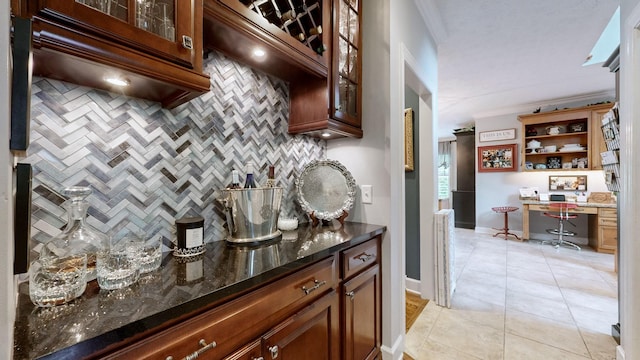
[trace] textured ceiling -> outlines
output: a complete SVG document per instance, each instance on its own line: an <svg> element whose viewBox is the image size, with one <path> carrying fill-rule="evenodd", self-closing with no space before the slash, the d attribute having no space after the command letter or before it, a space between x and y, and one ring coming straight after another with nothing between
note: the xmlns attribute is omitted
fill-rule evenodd
<svg viewBox="0 0 640 360"><path fill-rule="evenodd" d="M615 76L600 64L583 67L587 56L619 4L619 0L416 0L438 43L439 80L438 99L440 128L440 137L451 135L451 130L474 122L478 119L503 114L529 112L540 106L544 108L565 103L611 98L614 94Z"/></svg>

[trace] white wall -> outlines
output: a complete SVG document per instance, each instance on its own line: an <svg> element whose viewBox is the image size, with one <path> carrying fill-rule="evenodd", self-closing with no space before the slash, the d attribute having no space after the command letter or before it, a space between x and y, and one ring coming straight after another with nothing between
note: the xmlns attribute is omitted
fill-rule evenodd
<svg viewBox="0 0 640 360"><path fill-rule="evenodd" d="M360 139L346 139L327 142L327 157L343 163L355 177L357 184L373 184L373 204L363 206L358 195L356 207L348 220L388 225L388 231L383 242L382 268L383 290L383 359L401 359L404 348L404 316L398 316L404 307L404 163L403 142L404 64L401 59L404 47L413 58L421 71L416 75L428 89L434 99L429 106L437 114L437 62L435 46L427 35L428 31L413 1L370 0L363 3L363 125L364 137ZM434 147L435 136L432 132L429 139L420 138L421 146Z"/></svg>
<svg viewBox="0 0 640 360"><path fill-rule="evenodd" d="M638 155L640 151L640 127L636 124L640 115L640 29L640 0L621 0L620 8L621 12L620 80L621 178L622 186L619 199L620 215L620 260L619 273L620 307L621 345L618 350L617 359L640 359L640 260L640 243L637 236L640 232L640 194L637 190L637 185L640 180L640 171Z"/></svg>
<svg viewBox="0 0 640 360"><path fill-rule="evenodd" d="M10 14L8 2L4 2L5 11L0 11L0 49L5 49L0 52L0 89L0 227L0 245L2 249L3 259L0 264L0 359L8 359L12 357L13 341L13 327L15 312L13 270L13 256L14 252L13 239L13 204L12 181L12 157L9 150L9 137L10 129L9 125L10 113L10 64L9 60L10 38L9 32L10 28Z"/></svg>

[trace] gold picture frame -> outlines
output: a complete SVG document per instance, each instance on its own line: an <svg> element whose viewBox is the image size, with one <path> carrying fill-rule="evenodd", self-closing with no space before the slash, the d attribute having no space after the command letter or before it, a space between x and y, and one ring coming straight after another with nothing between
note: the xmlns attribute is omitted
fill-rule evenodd
<svg viewBox="0 0 640 360"><path fill-rule="evenodd" d="M405 147L405 171L407 172L414 171L414 160L413 137L413 112L412 108L408 108L404 110L404 117L405 141L404 140Z"/></svg>

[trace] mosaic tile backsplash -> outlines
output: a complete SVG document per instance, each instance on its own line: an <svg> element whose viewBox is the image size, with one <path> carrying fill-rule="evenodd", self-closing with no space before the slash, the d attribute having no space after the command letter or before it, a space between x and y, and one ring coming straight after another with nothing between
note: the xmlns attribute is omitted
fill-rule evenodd
<svg viewBox="0 0 640 360"><path fill-rule="evenodd" d="M33 166L31 257L35 256L42 243L59 233L68 220L61 189L74 185L90 186L94 192L89 197L88 224L113 237L123 236L129 232L162 235L166 251L175 240L175 220L184 216L201 215L205 220L205 242L223 240L226 236L224 213L215 200L219 191L230 183L233 167L243 175L247 162L255 162L257 182L265 184L268 166L275 165L277 184L285 189L280 216L297 216L302 222L307 219L295 200L295 177L306 163L326 156L326 141L302 136L292 136L287 133L288 108L289 104L287 83L238 63L213 51L205 61L205 70L211 77L211 91L174 109L164 109L157 103L44 78L34 78L32 86L31 141L26 158L19 161Z"/></svg>

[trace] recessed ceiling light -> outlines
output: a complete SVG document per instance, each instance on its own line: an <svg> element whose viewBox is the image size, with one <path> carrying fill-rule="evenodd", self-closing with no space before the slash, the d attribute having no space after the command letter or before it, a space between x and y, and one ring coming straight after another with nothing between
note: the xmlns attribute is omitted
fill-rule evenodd
<svg viewBox="0 0 640 360"><path fill-rule="evenodd" d="M324 132L320 134L322 135L321 136L325 138L331 137L331 134L328 132Z"/></svg>
<svg viewBox="0 0 640 360"><path fill-rule="evenodd" d="M256 57L260 58L265 56L266 54L266 53L263 49L257 48L253 50L253 55Z"/></svg>
<svg viewBox="0 0 640 360"><path fill-rule="evenodd" d="M113 85L121 87L129 86L130 84L130 82L126 79L121 78L117 77L109 77L104 80Z"/></svg>

